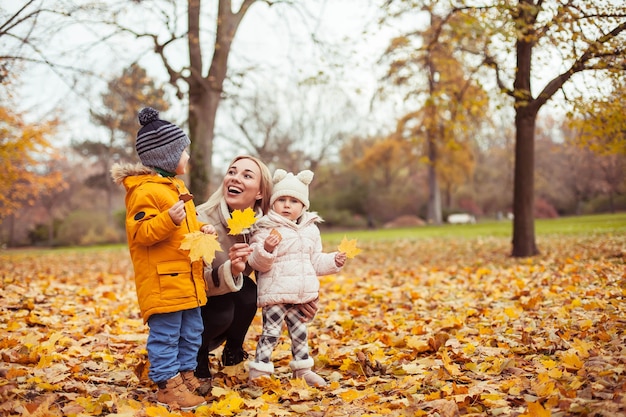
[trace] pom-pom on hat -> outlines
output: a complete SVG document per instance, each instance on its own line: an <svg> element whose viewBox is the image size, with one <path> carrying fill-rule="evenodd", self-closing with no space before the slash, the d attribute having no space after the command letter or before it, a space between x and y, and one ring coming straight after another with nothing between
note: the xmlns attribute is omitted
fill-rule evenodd
<svg viewBox="0 0 626 417"><path fill-rule="evenodd" d="M273 179L273 190L270 202L270 206L273 206L274 202L280 197L286 196L296 198L303 203L305 211L309 208L309 185L313 179L314 173L309 170L302 171L296 175L290 172L288 173L282 169L277 169L274 174Z"/></svg>
<svg viewBox="0 0 626 417"><path fill-rule="evenodd" d="M186 134L177 126L167 121L160 119L158 111L150 107L146 107L141 110L138 115L139 122L142 126L138 131L136 143L136 150L143 165L154 168L158 168L171 173L176 171L182 153L190 144L190 140Z"/></svg>

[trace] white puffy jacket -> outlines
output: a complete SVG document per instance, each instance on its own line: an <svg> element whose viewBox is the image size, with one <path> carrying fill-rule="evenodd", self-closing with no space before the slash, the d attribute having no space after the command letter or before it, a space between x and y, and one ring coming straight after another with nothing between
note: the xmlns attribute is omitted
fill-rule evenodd
<svg viewBox="0 0 626 417"><path fill-rule="evenodd" d="M319 276L336 273L341 269L335 265L335 253L323 253L320 232L315 223L323 221L315 212L303 212L297 224L271 210L270 212L257 221L252 232L251 246L254 250L248 260L249 265L257 271L257 279L258 291L257 303L259 307L276 304L298 304L307 303L319 297ZM273 228L281 234L283 238L271 254L264 249L264 241Z"/></svg>

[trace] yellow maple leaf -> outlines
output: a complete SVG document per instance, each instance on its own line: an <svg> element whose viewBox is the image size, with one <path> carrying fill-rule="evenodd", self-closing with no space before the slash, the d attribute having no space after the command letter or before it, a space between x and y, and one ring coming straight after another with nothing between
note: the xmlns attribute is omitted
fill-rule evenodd
<svg viewBox="0 0 626 417"><path fill-rule="evenodd" d="M406 338L406 343L407 347L414 349L419 353L427 352L430 348L427 341L424 340L418 336L410 336Z"/></svg>
<svg viewBox="0 0 626 417"><path fill-rule="evenodd" d="M446 350L442 350L441 358L443 362L444 368L453 376L457 376L462 374L458 365L452 361L448 354Z"/></svg>
<svg viewBox="0 0 626 417"><path fill-rule="evenodd" d="M407 373L407 374L412 375L420 374L424 372L424 368L418 364L414 363L407 363L409 364L405 364L401 365L402 370Z"/></svg>
<svg viewBox="0 0 626 417"><path fill-rule="evenodd" d="M235 415L240 412L245 403L244 399L240 397L238 393L230 391L232 392L227 393L224 398L214 402L210 405L209 410L214 413L218 415L225 416L230 416Z"/></svg>
<svg viewBox="0 0 626 417"><path fill-rule="evenodd" d="M238 210L234 210L231 214L231 219L227 219L227 224L230 230L228 234L231 235L238 235L242 233L244 229L248 229L257 221L254 210L250 208L246 208L244 211Z"/></svg>
<svg viewBox="0 0 626 417"><path fill-rule="evenodd" d="M536 402L532 403L527 403L528 407L528 413L518 415L520 416L518 417L550 417L551 413L549 409L547 411L539 402Z"/></svg>
<svg viewBox="0 0 626 417"><path fill-rule="evenodd" d="M565 365L566 369L571 370L578 370L582 368L583 364L583 363L576 353L571 351L569 352L565 352L562 356L562 360Z"/></svg>
<svg viewBox="0 0 626 417"><path fill-rule="evenodd" d="M149 417L172 417L180 415L181 414L175 413L170 413L170 412L166 407L162 406L150 406L146 408L146 415Z"/></svg>
<svg viewBox="0 0 626 417"><path fill-rule="evenodd" d="M205 263L210 264L214 258L216 251L223 251L217 239L217 236L213 234L206 234L200 231L187 233L180 245L180 249L190 251L189 256L191 261L193 262L203 258Z"/></svg>
<svg viewBox="0 0 626 417"><path fill-rule="evenodd" d="M348 240L345 235L338 247L338 251L341 252L346 253L347 258L352 259L362 251L360 248L357 248L357 239Z"/></svg>
<svg viewBox="0 0 626 417"><path fill-rule="evenodd" d="M299 414L307 414L310 410L311 412L311 407L305 404L294 404L289 407L296 413Z"/></svg>
<svg viewBox="0 0 626 417"><path fill-rule="evenodd" d="M352 389L348 390L340 393L339 395L342 399L343 401L347 402L351 402L356 399L361 397L361 395L358 390Z"/></svg>
<svg viewBox="0 0 626 417"><path fill-rule="evenodd" d="M548 374L544 373L539 373L536 379L530 382L531 388L537 396L542 397L548 397L554 393L555 389L555 383L551 379Z"/></svg>

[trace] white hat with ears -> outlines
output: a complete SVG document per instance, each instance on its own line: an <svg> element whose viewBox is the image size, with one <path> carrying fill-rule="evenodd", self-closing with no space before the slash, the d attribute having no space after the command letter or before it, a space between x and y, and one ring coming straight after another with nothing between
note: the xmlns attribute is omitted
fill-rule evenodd
<svg viewBox="0 0 626 417"><path fill-rule="evenodd" d="M314 173L309 170L304 170L296 175L290 172L289 173L282 169L277 169L274 174L273 179L273 190L270 202L271 207L279 197L287 196L296 198L303 203L305 211L309 208L309 185L313 179Z"/></svg>

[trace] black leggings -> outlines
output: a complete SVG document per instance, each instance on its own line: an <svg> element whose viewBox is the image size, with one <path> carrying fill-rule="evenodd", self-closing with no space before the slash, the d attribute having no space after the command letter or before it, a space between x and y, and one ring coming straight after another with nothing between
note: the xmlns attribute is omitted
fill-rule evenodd
<svg viewBox="0 0 626 417"><path fill-rule="evenodd" d="M229 348L235 350L241 349L248 330L257 310L257 285L249 276L244 276L243 286L240 291L209 298L206 305L201 308L204 327L201 346L198 355L198 371L207 364L209 352L217 348L225 341Z"/></svg>

